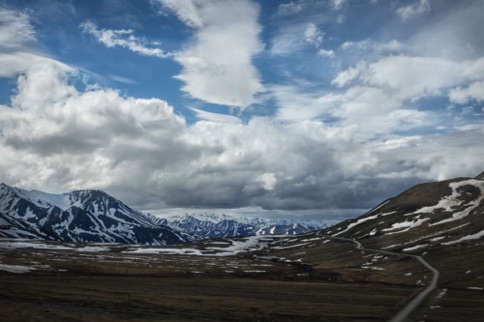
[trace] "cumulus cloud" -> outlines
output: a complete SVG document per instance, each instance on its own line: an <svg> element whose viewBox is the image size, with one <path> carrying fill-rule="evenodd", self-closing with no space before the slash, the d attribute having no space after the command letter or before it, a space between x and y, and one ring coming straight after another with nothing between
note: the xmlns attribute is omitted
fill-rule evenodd
<svg viewBox="0 0 484 322"><path fill-rule="evenodd" d="M478 81L480 82L475 82L464 88L460 87L450 90L449 97L452 102L460 104L465 104L472 100L480 101L484 101L484 81Z"/></svg>
<svg viewBox="0 0 484 322"><path fill-rule="evenodd" d="M332 84L339 86L345 86L351 81L358 80L365 84L378 87L386 90L395 95L400 99L418 100L423 97L440 96L449 88L484 78L484 58L459 62L444 58L430 57L416 57L402 55L394 56L384 57L370 64L366 64L360 63L355 66L341 72L333 79Z"/></svg>
<svg viewBox="0 0 484 322"><path fill-rule="evenodd" d="M149 173L142 174L142 167L157 163L162 164L175 157L182 149L161 157L166 151L165 146L175 146L176 134L184 128L185 124L184 120L174 114L172 109L166 102L155 99L144 99L124 98L116 91L109 89L101 89L84 92L79 92L72 86L67 84L69 75L55 64L44 63L34 66L18 78L17 95L13 97L11 106L3 106L0 118L2 143L2 150L9 150L8 155L23 156L18 159L18 168L24 168L23 178L16 178L22 185L42 187L44 182L57 181L67 189L94 186L108 186L128 178L123 175L119 175L117 171L127 171L126 175L139 175L147 180ZM41 178L36 174L38 169L43 169ZM136 166L127 170L135 159ZM10 178L15 177L15 171L9 173ZM103 176L109 172L113 176Z"/></svg>
<svg viewBox="0 0 484 322"><path fill-rule="evenodd" d="M370 128L396 128L394 124L383 121L414 119L416 112L410 111L406 114L387 102L387 94L372 88L353 89L339 95L313 96L314 107L326 104L329 112L342 119L333 124L312 120L293 122L277 122L272 118L254 117L247 123L221 122L220 116L204 114L206 120L189 125L164 101L157 99L139 99L121 96L117 91L107 88L80 91L69 84L69 74L55 64L43 64L34 66L18 79L17 93L10 106L0 106L0 180L15 185L58 192L72 189L101 188L138 208L149 209L180 208L245 208L280 211L292 211L315 214L334 209L355 215L422 179L444 178L456 174L480 172L481 160L476 158L482 145L476 143L484 132L481 127L429 138L415 136L410 138L375 136ZM355 127L358 118L360 124L375 120L366 127ZM372 139L356 133L373 133ZM388 118L383 115L401 113ZM381 109L372 110L372 103Z"/></svg>
<svg viewBox="0 0 484 322"><path fill-rule="evenodd" d="M329 50L321 49L318 51L318 55L329 58L334 58L335 56L335 54L333 50Z"/></svg>
<svg viewBox="0 0 484 322"><path fill-rule="evenodd" d="M168 53L159 48L154 47L157 43L154 44L149 42L145 39L134 36L134 30L130 29L121 29L117 30L103 29L98 29L97 25L89 20L80 25L80 29L85 33L89 34L95 37L97 41L109 48L115 47L117 46L126 48L135 53L147 56L151 56L161 58L167 58L172 56L172 53Z"/></svg>
<svg viewBox="0 0 484 322"><path fill-rule="evenodd" d="M212 0L200 2L189 1L176 2L172 1L160 0L158 2L173 12L194 31L192 42L175 56L175 60L183 66L181 73L176 77L186 84L181 88L192 97L211 103L236 107L244 109L256 101L255 95L263 90L259 74L252 62L252 58L262 51L263 46L259 38L261 28L257 21L260 9L256 3L249 1L228 1Z"/></svg>
<svg viewBox="0 0 484 322"><path fill-rule="evenodd" d="M324 34L319 31L316 25L312 23L308 23L304 31L304 38L306 42L317 47L318 47L322 44Z"/></svg>
<svg viewBox="0 0 484 322"><path fill-rule="evenodd" d="M299 122L307 120L326 122L331 125L328 129L328 133L332 133L332 137L342 140L353 140L361 142L387 136L399 131L408 131L423 128L433 128L439 119L437 114L406 108L401 99L381 88L366 86L354 86L341 93L329 93L322 95L315 93L300 93L296 87L285 87L273 87L272 91L279 106L277 117L282 120L292 122Z"/></svg>
<svg viewBox="0 0 484 322"><path fill-rule="evenodd" d="M428 0L420 0L412 4L405 6L400 7L396 10L396 14L404 21L412 19L416 17L424 14L430 11L430 1Z"/></svg>
<svg viewBox="0 0 484 322"><path fill-rule="evenodd" d="M139 99L121 94L113 89L94 86L82 91L72 85L76 70L61 63L27 50L27 44L36 43L35 34L27 19L13 15L10 24L0 25L0 37L9 37L7 31L19 30L14 48L1 47L0 72L9 77L17 75L17 87L8 105L0 106L0 180L12 185L55 192L89 188L102 189L141 209L157 209L160 214L167 208L244 209L248 211L319 215L323 214L355 216L418 182L462 176L471 176L482 172L484 126L479 119L459 124L453 123L440 134L435 127L446 125L438 119L447 116L410 102L434 95L458 104L481 102L484 62L482 58L457 59L404 53L390 56L406 45L397 40L384 43L369 41L347 43L337 50L343 52L379 51L381 55L362 57L347 69L335 72L331 87L289 84L267 86L278 109L273 117L252 117L245 123L234 116L192 109L199 120L190 125L163 99ZM185 82L187 94L205 101L244 107L251 103L262 85L250 59L261 50L257 18L259 8L251 1L181 1L155 0L163 14L174 13L193 33L193 40L174 57L184 67L179 77ZM91 24L91 31L112 46L159 48L128 30L118 30L110 34ZM319 21L296 21L300 42L317 53L322 41ZM286 7L278 6L287 15L309 9L314 0L288 2ZM127 82L131 81L112 74L111 79ZM339 65L338 57L332 61Z"/></svg>
<svg viewBox="0 0 484 322"><path fill-rule="evenodd" d="M334 85L341 87L346 85L358 77L359 77L361 73L365 70L366 70L366 65L364 62L360 62L354 67L352 67L343 71L339 72L336 76L331 82Z"/></svg>

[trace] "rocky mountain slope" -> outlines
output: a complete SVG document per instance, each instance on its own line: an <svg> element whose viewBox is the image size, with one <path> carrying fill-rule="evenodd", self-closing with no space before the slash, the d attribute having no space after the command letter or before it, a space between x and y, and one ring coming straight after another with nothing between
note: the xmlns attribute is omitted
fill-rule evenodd
<svg viewBox="0 0 484 322"><path fill-rule="evenodd" d="M356 240L361 243L365 249L375 249L420 256L438 270L437 288L413 314L415 320L438 321L479 320L480 309L484 301L484 173L474 178L460 178L438 182L421 184L409 189L396 197L388 199L377 207L361 217L341 223L324 230L322 234Z"/></svg>
<svg viewBox="0 0 484 322"><path fill-rule="evenodd" d="M163 245L184 242L188 240L187 236L168 227L156 223L152 218L132 209L120 201L99 190L82 190L61 194L50 194L38 191L29 191L0 184L0 237L57 240L67 242L92 242L133 243Z"/></svg>
<svg viewBox="0 0 484 322"><path fill-rule="evenodd" d="M343 222L327 229L326 233L331 235L356 239L368 246L384 249L420 253L437 246L449 246L456 245L469 241L478 242L484 235L484 179L460 178L439 182L420 184L393 198L387 200L366 214L356 219Z"/></svg>
<svg viewBox="0 0 484 322"><path fill-rule="evenodd" d="M159 223L173 228L193 236L197 239L206 238L219 238L239 236L268 235L297 235L320 229L324 227L324 223L302 222L295 222L294 220L278 219L271 220L262 218L239 218L223 214L207 213L195 213L172 216L165 218L159 219Z"/></svg>

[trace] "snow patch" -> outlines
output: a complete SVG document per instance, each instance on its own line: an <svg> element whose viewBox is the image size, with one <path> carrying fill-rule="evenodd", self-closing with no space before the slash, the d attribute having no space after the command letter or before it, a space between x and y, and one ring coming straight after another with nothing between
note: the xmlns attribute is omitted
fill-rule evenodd
<svg viewBox="0 0 484 322"><path fill-rule="evenodd" d="M484 236L484 230L474 234L465 236L457 240L444 243L441 244L444 245L451 245L459 243L470 240L474 240L479 239Z"/></svg>
<svg viewBox="0 0 484 322"><path fill-rule="evenodd" d="M483 289L483 287L468 287L465 289L472 290L477 290L482 291Z"/></svg>
<svg viewBox="0 0 484 322"><path fill-rule="evenodd" d="M391 232L400 229L405 228L405 229L395 232L397 233L404 232L421 225L425 222L431 219L429 218L422 218L420 219L395 223L389 228L382 229L383 232Z"/></svg>
<svg viewBox="0 0 484 322"><path fill-rule="evenodd" d="M411 247L406 248L401 251L405 252L410 252L418 249L423 248L428 246L428 244L421 244L423 245L418 245Z"/></svg>
<svg viewBox="0 0 484 322"><path fill-rule="evenodd" d="M13 273L22 274L26 273L32 270L35 270L35 268L26 266L14 265L0 264L0 270L9 272Z"/></svg>
<svg viewBox="0 0 484 322"><path fill-rule="evenodd" d="M481 180L470 179L472 180L465 180L463 181L450 183L449 186L452 190L452 194L441 199L437 205L420 209L417 213L430 213L437 209L443 209L448 212L452 212L452 208L456 206L460 206L463 201L458 198L462 195L456 190L459 188L467 185L471 185L477 187L481 190L481 196L475 200L469 203L469 206L464 210L459 212L453 213L452 217L440 221L432 224L430 226L438 225L454 221L459 220L469 215L481 202L484 198L484 182Z"/></svg>

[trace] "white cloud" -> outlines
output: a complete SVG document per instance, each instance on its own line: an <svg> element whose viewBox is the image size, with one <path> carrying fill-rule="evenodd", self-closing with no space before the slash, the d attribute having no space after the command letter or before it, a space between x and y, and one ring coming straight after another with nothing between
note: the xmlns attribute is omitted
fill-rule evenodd
<svg viewBox="0 0 484 322"><path fill-rule="evenodd" d="M277 179L275 174L273 173L265 173L261 175L255 180L261 183L262 187L266 190L270 191L274 190L275 186L277 183Z"/></svg>
<svg viewBox="0 0 484 322"><path fill-rule="evenodd" d="M274 16L279 17L289 16L293 16L301 13L308 10L312 11L321 9L326 6L326 2L321 0L296 0L278 5L277 10Z"/></svg>
<svg viewBox="0 0 484 322"><path fill-rule="evenodd" d="M18 81L17 95L13 98L11 106L0 106L0 181L30 189L34 188L51 191L91 188L103 189L131 205L147 209L161 209L167 207L234 208L245 207L261 209L304 210L321 213L321 209L338 208L348 211L370 207L417 181L482 172L482 145L478 143L484 132L483 126L442 136L403 138L390 133L394 128L405 129L401 122L430 117L394 106L389 95L381 90L369 87L354 88L338 95L332 94L299 98L299 102L292 102L293 112L306 113L302 106L318 109L315 113L329 113L341 119L329 124L315 120L280 122L271 118L253 118L247 124L222 122L228 118L202 112L208 121L200 121L188 126L165 101L157 99L139 99L121 96L116 90L100 88L81 92L69 84L69 75L57 65L45 62L31 67ZM279 99L297 99L297 92L279 89Z"/></svg>
<svg viewBox="0 0 484 322"><path fill-rule="evenodd" d="M447 124L441 123L439 113L407 102L432 95L448 96L454 103L480 101L484 76L484 58L455 59L406 54L394 55L409 45L396 40L384 44L372 41L347 43L338 50L338 54L349 55L344 51L390 53L389 57L361 55L351 67L338 73L333 80L334 88L325 89L308 82L300 87L275 85L268 88L279 109L274 117L252 117L246 124L234 116L192 109L201 120L189 125L162 99L140 99L122 95L114 89L91 86L88 90L80 91L70 84L75 71L61 63L26 50L27 44L35 43L35 35L27 20L18 19L19 40L14 49L4 50L0 56L0 72L9 77L22 73L9 106L0 106L0 181L23 187L59 192L73 189L96 188L103 189L128 203L145 209L184 208L237 208L322 214L325 209L336 209L354 215L400 192L417 182L482 173L483 138L484 128L480 119L462 123L452 120ZM250 1L164 1L163 12L172 11L193 31L193 38L176 58L184 69L179 77L185 81L189 95L211 102L240 106L250 104L262 86L250 59L263 48L259 40L258 7ZM148 42L127 29L104 35L107 44L129 48L132 44L157 49L158 44ZM306 48L319 44L318 29L296 19L300 44ZM307 0L290 2L284 10L297 13L313 9L308 4L316 2ZM434 132L437 124L454 133L411 135L407 131ZM335 52L319 50L320 55L333 56ZM1 25L0 37L8 37L7 31ZM312 20L315 27L325 25L319 20ZM93 30L103 37L102 30L94 26ZM339 66L338 56L330 65ZM118 81L130 81L111 74Z"/></svg>
<svg viewBox="0 0 484 322"><path fill-rule="evenodd" d="M369 39L367 39L360 41L346 41L339 47L346 51L355 51L361 54L361 52L374 52L379 53L398 52L404 50L404 45L400 42L395 39L385 43L376 42Z"/></svg>
<svg viewBox="0 0 484 322"><path fill-rule="evenodd" d="M413 129L424 127L434 127L439 118L430 112L426 112L404 108L401 99L382 89L368 86L354 86L341 93L329 93L322 95L302 93L296 87L281 86L270 88L279 107L277 116L280 120L291 122L319 121L331 124L326 129L332 140L354 141L363 142L382 136L391 135L396 131L409 131Z"/></svg>
<svg viewBox="0 0 484 322"><path fill-rule="evenodd" d="M452 102L460 104L465 104L472 100L480 101L484 101L484 79L483 81L475 82L471 84L465 88L460 87L450 90L449 97Z"/></svg>
<svg viewBox="0 0 484 322"><path fill-rule="evenodd" d="M277 35L271 39L271 43L270 53L273 55L286 55L291 54L298 51L306 45L303 35L304 29L300 27L296 28L286 28Z"/></svg>
<svg viewBox="0 0 484 322"><path fill-rule="evenodd" d="M9 50L21 48L30 43L34 43L37 41L34 29L30 23L28 14L20 13L0 8L0 21L2 22L0 25L0 47L4 50L11 49Z"/></svg>
<svg viewBox="0 0 484 322"><path fill-rule="evenodd" d="M424 14L430 11L430 1L428 0L420 0L412 4L405 6L399 7L396 11L397 15L404 21L412 19L416 17Z"/></svg>
<svg viewBox="0 0 484 322"><path fill-rule="evenodd" d="M50 58L42 56L38 54L26 52L19 51L17 52L0 53L0 77L12 78L21 73L25 72L30 68L35 65L43 63L50 63L55 64L67 71L72 69L70 67L60 62L54 60Z"/></svg>
<svg viewBox="0 0 484 322"><path fill-rule="evenodd" d="M339 87L342 87L348 84L355 79L360 76L361 73L366 70L367 66L364 62L360 62L354 67L352 67L348 69L338 73L336 77L330 83Z"/></svg>
<svg viewBox="0 0 484 322"><path fill-rule="evenodd" d="M304 37L306 42L317 47L318 47L322 44L324 34L319 31L316 25L312 23L308 23L304 31Z"/></svg>
<svg viewBox="0 0 484 322"><path fill-rule="evenodd" d="M276 15L281 16L293 14L301 12L303 9L303 5L299 2L289 1L291 2L280 4L277 9Z"/></svg>
<svg viewBox="0 0 484 322"><path fill-rule="evenodd" d="M237 124L242 123L241 119L238 118L234 116L230 115L223 114L210 112L194 108L190 108L197 114L197 117L203 120L220 123L233 123Z"/></svg>
<svg viewBox="0 0 484 322"><path fill-rule="evenodd" d="M347 2L347 0L331 0L330 2L330 6L335 10L340 10Z"/></svg>
<svg viewBox="0 0 484 322"><path fill-rule="evenodd" d="M82 31L95 37L95 39L109 48L115 47L117 46L126 48L135 53L147 56L152 56L160 58L165 58L172 57L173 53L168 53L159 48L152 47L159 44L157 42L154 44L149 42L145 39L134 36L134 30L130 29L121 29L117 30L103 29L98 29L97 25L89 20L79 25Z"/></svg>
<svg viewBox="0 0 484 322"><path fill-rule="evenodd" d="M161 12L166 11L170 11L175 13L179 19L189 26L195 28L199 28L203 27L203 19L200 15L199 11L201 4L191 0L149 0L154 5L161 6Z"/></svg>
<svg viewBox="0 0 484 322"><path fill-rule="evenodd" d="M192 42L183 50L176 54L175 60L183 66L181 73L176 77L186 84L181 88L192 97L211 103L236 107L244 109L256 101L255 95L263 90L258 71L252 63L252 57L261 52L263 46L258 37L261 29L258 23L259 7L256 3L247 0L239 1L230 1L211 0L200 2L191 2L189 19L184 9L169 2L161 1L188 25L194 28L194 34ZM194 22L192 9L196 11L196 15L199 19L199 23Z"/></svg>
<svg viewBox="0 0 484 322"><path fill-rule="evenodd" d="M133 80L133 79L122 76L116 75L108 75L110 79L111 79L117 82L127 84L137 84L137 81Z"/></svg>
<svg viewBox="0 0 484 322"><path fill-rule="evenodd" d="M277 118L285 121L289 121L293 122L298 121L312 120L324 115L328 114L332 107L339 101L341 96L336 94L328 94L321 97L317 95L309 93L301 93L298 88L291 86L271 86L270 91L276 101L278 107Z"/></svg>
<svg viewBox="0 0 484 322"><path fill-rule="evenodd" d="M415 57L400 55L402 56L391 56L382 58L371 64L366 64L360 63L355 66L341 72L333 79L332 84L339 86L345 86L351 81L358 80L364 84L381 88L392 93L400 99L416 100L423 97L438 96L443 95L443 90L473 81L484 79L484 58L458 62L444 58L428 57Z"/></svg>
<svg viewBox="0 0 484 322"><path fill-rule="evenodd" d="M435 3L436 7L433 18L426 20L425 28L418 28L419 24L415 24L417 27L408 42L409 47L413 48L413 54L418 55L438 57L452 59L457 61L461 60L474 59L482 55L484 48L484 38L477 31L482 29L482 13L484 10L484 1L465 2L459 1L452 1L452 6L443 2L439 8L437 7L438 3ZM449 10L441 10L445 8L452 8Z"/></svg>
<svg viewBox="0 0 484 322"><path fill-rule="evenodd" d="M172 109L166 102L155 99L144 99L124 98L116 91L109 89L99 89L80 93L72 86L68 84L68 75L57 64L43 63L34 66L18 79L17 95L13 97L11 107L2 106L0 115L1 133L1 148L9 155L21 156L15 169L8 176L24 185L40 187L45 183L57 182L63 187L69 189L93 186L107 186L129 181L131 176L139 175L148 181L149 173L142 174L144 167L150 168L155 163L163 164L178 153L159 159L165 149L174 143L173 135L185 128L185 121L174 114ZM145 158L149 156L156 159Z"/></svg>
<svg viewBox="0 0 484 322"><path fill-rule="evenodd" d="M318 51L318 55L329 58L334 58L335 56L335 54L333 50L329 50L321 49Z"/></svg>
<svg viewBox="0 0 484 322"><path fill-rule="evenodd" d="M314 23L308 23L304 22L304 23L291 24L281 29L271 40L271 44L270 53L274 55L290 55L302 50L310 46L317 49L323 44L324 35ZM328 53L331 51L323 51Z"/></svg>
<svg viewBox="0 0 484 322"><path fill-rule="evenodd" d="M424 96L435 96L440 94L440 90L453 84L457 81L456 77L460 74L459 68L459 64L443 59L435 58L398 56L384 58L368 66L368 68L363 77L366 83L387 88L398 93L402 99L417 99Z"/></svg>
<svg viewBox="0 0 484 322"><path fill-rule="evenodd" d="M31 24L28 15L0 8L0 77L5 77L10 78L26 71L34 64L47 62L54 63L66 70L70 69L67 65L63 64L31 50L30 47L37 45L36 33Z"/></svg>

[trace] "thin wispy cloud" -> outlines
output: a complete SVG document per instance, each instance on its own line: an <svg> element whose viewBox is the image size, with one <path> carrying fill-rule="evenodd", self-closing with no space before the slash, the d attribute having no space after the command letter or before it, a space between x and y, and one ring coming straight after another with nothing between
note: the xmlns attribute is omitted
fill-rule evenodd
<svg viewBox="0 0 484 322"><path fill-rule="evenodd" d="M400 7L396 10L397 15L404 21L412 19L416 17L424 14L430 11L431 7L430 4L430 0L419 0L419 1L412 3L412 4Z"/></svg>
<svg viewBox="0 0 484 322"><path fill-rule="evenodd" d="M134 34L134 30L130 29L120 29L116 30L106 29L99 29L95 22L87 21L80 25L80 29L85 33L94 36L97 41L110 48L115 47L121 47L126 48L135 53L146 56L151 56L161 58L168 58L173 56L173 53L168 53L161 49L155 47L158 43L153 44L143 38L136 37Z"/></svg>

